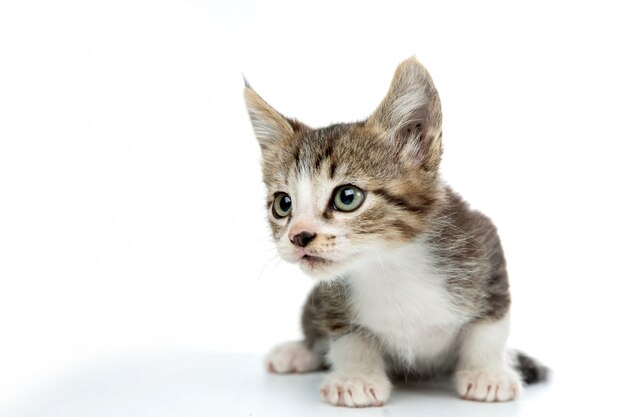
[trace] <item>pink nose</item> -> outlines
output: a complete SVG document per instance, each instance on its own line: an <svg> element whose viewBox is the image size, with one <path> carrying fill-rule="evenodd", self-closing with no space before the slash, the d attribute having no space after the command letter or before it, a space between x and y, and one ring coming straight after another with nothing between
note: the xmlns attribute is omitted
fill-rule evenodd
<svg viewBox="0 0 626 417"><path fill-rule="evenodd" d="M313 225L307 222L298 222L295 224L293 224L289 231L289 240L295 245L301 247L305 247L316 237L315 228Z"/></svg>
<svg viewBox="0 0 626 417"><path fill-rule="evenodd" d="M316 236L317 235L306 231L303 231L291 237L290 235L290 241L295 245L301 247L306 247Z"/></svg>

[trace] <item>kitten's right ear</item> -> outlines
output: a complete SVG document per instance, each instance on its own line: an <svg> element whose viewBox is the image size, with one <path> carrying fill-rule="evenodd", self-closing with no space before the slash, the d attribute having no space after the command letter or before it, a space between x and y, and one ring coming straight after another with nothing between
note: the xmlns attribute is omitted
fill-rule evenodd
<svg viewBox="0 0 626 417"><path fill-rule="evenodd" d="M248 82L244 78L245 84L244 95L248 111L253 127L256 136L262 150L264 152L283 139L284 139L294 134L294 127L288 119L283 116L260 97L250 86Z"/></svg>
<svg viewBox="0 0 626 417"><path fill-rule="evenodd" d="M403 147L414 163L427 170L436 171L441 155L441 106L437 91L428 72L415 58L411 57L400 64L396 71L387 95L374 113L367 122L385 131L389 139L398 146Z"/></svg>

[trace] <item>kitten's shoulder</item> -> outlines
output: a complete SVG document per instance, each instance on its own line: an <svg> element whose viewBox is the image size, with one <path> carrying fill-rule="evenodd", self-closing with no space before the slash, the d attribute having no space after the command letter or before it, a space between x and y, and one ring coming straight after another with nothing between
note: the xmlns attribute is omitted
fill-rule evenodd
<svg viewBox="0 0 626 417"><path fill-rule="evenodd" d="M496 226L489 217L480 211L473 209L460 195L449 186L447 184L444 188L442 208L437 212L433 218L433 229L443 237L447 237L453 239L458 240L463 233L468 234L481 243L490 245L499 244L499 240Z"/></svg>
<svg viewBox="0 0 626 417"><path fill-rule="evenodd" d="M456 292L462 293L465 300L471 302L478 316L498 319L504 316L509 309L510 301L509 284L504 253L496 227L489 217L478 211L471 208L459 194L446 185L445 192L445 204L433 221L429 240L438 257L448 265L453 272L449 276L448 284Z"/></svg>

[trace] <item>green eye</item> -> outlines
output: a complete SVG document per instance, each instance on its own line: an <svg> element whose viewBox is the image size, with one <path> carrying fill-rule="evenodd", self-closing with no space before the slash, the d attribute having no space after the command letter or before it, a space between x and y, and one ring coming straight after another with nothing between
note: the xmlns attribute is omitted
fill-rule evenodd
<svg viewBox="0 0 626 417"><path fill-rule="evenodd" d="M292 204L291 203L291 199L288 194L284 193L278 193L275 197L272 207L272 212L275 217L280 219L285 217L289 215L291 211Z"/></svg>
<svg viewBox="0 0 626 417"><path fill-rule="evenodd" d="M353 211L359 208L363 202L366 194L360 189L352 185L345 185L347 186L342 186L337 189L333 197L333 208L340 211L347 212Z"/></svg>

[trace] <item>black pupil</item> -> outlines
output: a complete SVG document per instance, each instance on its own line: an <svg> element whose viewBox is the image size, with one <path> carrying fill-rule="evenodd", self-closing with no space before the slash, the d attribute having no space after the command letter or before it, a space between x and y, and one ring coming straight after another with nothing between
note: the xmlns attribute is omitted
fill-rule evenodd
<svg viewBox="0 0 626 417"><path fill-rule="evenodd" d="M288 212L291 206L291 199L287 196L286 195L282 197L279 202L279 206L282 212Z"/></svg>
<svg viewBox="0 0 626 417"><path fill-rule="evenodd" d="M348 207L354 200L355 192L353 189L347 188L349 189L343 189L340 193L339 197L343 204L347 205Z"/></svg>

